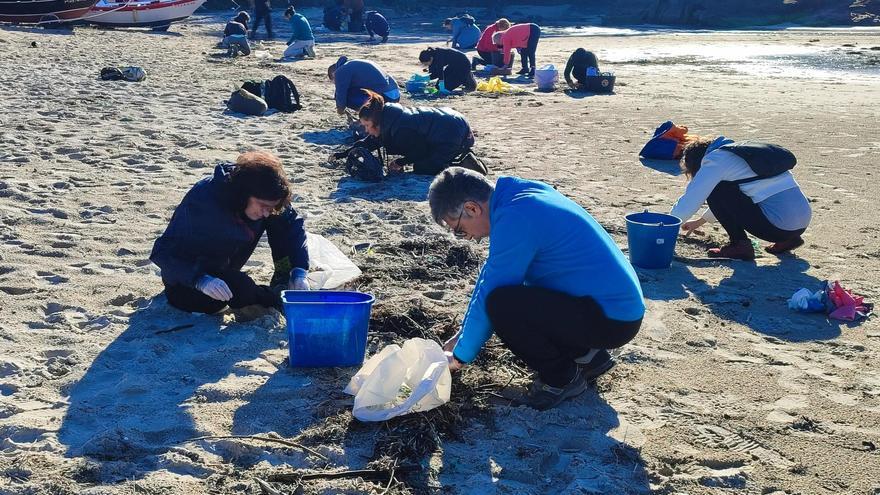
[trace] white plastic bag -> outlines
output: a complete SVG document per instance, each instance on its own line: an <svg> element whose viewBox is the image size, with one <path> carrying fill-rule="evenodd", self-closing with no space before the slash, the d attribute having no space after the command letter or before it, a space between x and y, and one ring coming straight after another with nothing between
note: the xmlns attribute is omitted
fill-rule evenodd
<svg viewBox="0 0 880 495"><path fill-rule="evenodd" d="M558 79L558 71L553 64L548 64L535 71L535 79L538 90L545 91L550 91L554 89Z"/></svg>
<svg viewBox="0 0 880 495"><path fill-rule="evenodd" d="M381 421L409 413L430 410L449 401L451 390L451 377L446 356L437 342L419 338L414 338L406 341L402 347L395 344L387 346L368 360L351 380L344 391L354 396L353 416L362 421Z"/></svg>
<svg viewBox="0 0 880 495"><path fill-rule="evenodd" d="M321 235L311 233L307 233L307 248L309 253L310 263L309 284L312 290L327 289L335 289L356 278L361 274L361 270L330 241Z"/></svg>

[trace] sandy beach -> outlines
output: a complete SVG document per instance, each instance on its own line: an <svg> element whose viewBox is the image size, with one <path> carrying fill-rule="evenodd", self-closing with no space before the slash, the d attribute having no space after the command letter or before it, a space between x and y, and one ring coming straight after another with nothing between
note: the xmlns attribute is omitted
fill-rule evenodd
<svg viewBox="0 0 880 495"><path fill-rule="evenodd" d="M430 177L404 175L376 184L357 182L326 157L350 137L344 119L336 115L325 69L341 55L375 60L401 83L418 70L418 51L443 42L442 32L406 31L382 46L365 43L365 37L318 33L315 61L279 62L284 40L263 41L252 56L228 59L215 47L226 16L202 14L163 33L77 28L73 35L31 28L0 28L0 416L0 494L260 494L259 478L284 493L623 494L880 494L880 326L875 318L854 326L787 309L787 299L798 289L834 279L876 303L880 297L880 230L875 215L880 203L880 73L805 68L787 59L822 54L856 65L880 53L880 31L788 31L547 37L540 41L537 61L561 67L575 47L591 48L618 79L613 96L537 92L534 84L516 84L514 93L414 100L405 94L403 103L450 106L467 116L492 176L515 175L546 181L585 207L626 249L625 213L644 210L668 211L687 183L674 162L639 161L638 152L658 124L670 118L697 133L783 144L797 154L796 178L813 205L813 220L796 255L759 257L754 263L707 260L705 249L726 240L719 226L680 243L669 270L637 270L649 306L643 329L633 342L618 351L618 366L587 393L547 413L505 405L503 388L528 384L529 374L496 340L455 379L449 405L384 423L360 423L351 416L351 397L341 392L356 369L294 369L287 366L285 319L277 314L190 315L168 306L149 251L185 192L216 165L251 149L266 149L280 156L294 186L294 206L310 230L335 242L364 272L352 287L376 295L367 354L414 336L443 340L457 330L487 245L458 241L432 222L425 199ZM302 95L303 111L249 118L225 113L225 99L242 80L270 78L279 73L292 78ZM355 477L284 483L284 475L362 469L396 471L373 481ZM100 81L100 68L139 64L148 74L142 83ZM246 266L255 279L268 282L273 269L265 242ZM780 58L745 64L729 53L750 57L759 49ZM271 439L202 438L254 435ZM351 249L367 241L371 250Z"/></svg>

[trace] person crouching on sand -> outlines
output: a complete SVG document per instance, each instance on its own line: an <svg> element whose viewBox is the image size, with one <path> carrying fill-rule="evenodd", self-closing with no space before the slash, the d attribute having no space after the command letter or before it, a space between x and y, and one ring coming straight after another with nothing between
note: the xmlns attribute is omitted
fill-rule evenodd
<svg viewBox="0 0 880 495"><path fill-rule="evenodd" d="M295 8L291 6L285 11L284 16L289 22L291 26L292 34L287 43L287 47L284 52L283 58L287 59L298 58L308 55L311 59L316 57L314 48L315 44L315 39L309 22L303 15L296 12Z"/></svg>
<svg viewBox="0 0 880 495"><path fill-rule="evenodd" d="M685 191L672 208L671 214L683 220L689 220L705 202L709 207L699 218L682 224L683 235L689 235L707 222L717 220L728 234L729 242L725 247L709 249L707 256L748 260L755 259L755 252L746 232L761 239L775 243L765 248L768 253L781 254L801 246L804 242L801 236L811 221L811 207L789 169L794 166L794 155L781 147L749 141L737 143L722 136L717 138L697 138L684 147L680 163L682 169L690 181Z"/></svg>
<svg viewBox="0 0 880 495"><path fill-rule="evenodd" d="M303 221L290 205L291 189L279 159L268 152L257 151L241 154L234 164L220 164L215 168L213 176L197 182L184 197L163 234L156 241L149 259L159 266L168 302L176 308L189 312L215 313L227 306L239 308L251 305L280 308L280 289L309 290L308 275L309 258ZM265 231L275 265L272 286L258 285L242 270Z"/></svg>
<svg viewBox="0 0 880 495"><path fill-rule="evenodd" d="M521 57L521 61L522 69L517 73L532 78L534 77L536 68L536 52L541 33L541 29L538 25L531 23L526 24L517 24L504 31L498 31L493 34L493 44L502 46L503 60L504 66L510 66L512 63L511 53L514 48L518 49Z"/></svg>
<svg viewBox="0 0 880 495"><path fill-rule="evenodd" d="M250 15L244 11L240 11L237 16L228 22L224 29L224 36L220 46L227 49L228 56L236 56L240 53L246 56L250 54L251 50L247 39L248 29L248 23L250 19Z"/></svg>
<svg viewBox="0 0 880 495"><path fill-rule="evenodd" d="M438 88L447 91L452 91L461 86L467 91L476 91L477 82L471 70L471 65L467 55L456 49L444 48L428 48L420 52L419 59L432 80L439 80Z"/></svg>
<svg viewBox="0 0 880 495"><path fill-rule="evenodd" d="M586 210L545 183L513 177L499 177L494 185L480 174L453 166L438 175L429 188L428 201L433 219L459 238L477 240L489 237L489 255L480 272L459 332L444 344L452 370L456 370L473 361L493 331L508 348L539 374L521 403L544 411L582 393L588 384L612 368L614 361L607 350L620 347L631 341L639 330L645 310L641 287L632 266L608 234Z"/></svg>
<svg viewBox="0 0 880 495"><path fill-rule="evenodd" d="M578 48L572 54L568 60L564 70L564 77L569 87L575 90L585 90L588 86L587 75L598 75L599 71L597 58L594 53L583 48ZM571 81L572 74L577 82Z"/></svg>
<svg viewBox="0 0 880 495"><path fill-rule="evenodd" d="M367 100L358 112L358 118L368 135L356 144L372 151L384 146L388 154L402 156L391 161L388 165L389 173L402 172L404 167L411 164L415 174L435 175L450 165L457 159L469 154L475 140L469 124L462 114L448 107L407 107L394 103L386 103L382 96L374 92L365 90ZM337 160L346 156L349 151L343 151L333 155Z"/></svg>

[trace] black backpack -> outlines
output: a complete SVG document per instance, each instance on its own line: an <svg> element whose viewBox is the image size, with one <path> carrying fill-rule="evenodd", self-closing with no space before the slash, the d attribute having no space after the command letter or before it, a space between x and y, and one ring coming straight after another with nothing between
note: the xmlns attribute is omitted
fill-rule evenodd
<svg viewBox="0 0 880 495"><path fill-rule="evenodd" d="M773 144L755 141L743 141L723 145L719 149L731 152L743 159L757 176L750 178L732 181L738 185L779 175L794 168L797 162L795 155L786 148Z"/></svg>
<svg viewBox="0 0 880 495"><path fill-rule="evenodd" d="M283 75L279 75L270 81L266 81L265 86L265 93L262 95L268 106L282 112L289 113L302 109L300 102L300 96L295 85L290 79Z"/></svg>
<svg viewBox="0 0 880 495"><path fill-rule="evenodd" d="M367 148L360 146L356 146L348 152L345 166L347 171L351 176L361 180L372 182L380 182L384 177L384 159L376 158ZM384 157L381 148L379 152L380 157Z"/></svg>

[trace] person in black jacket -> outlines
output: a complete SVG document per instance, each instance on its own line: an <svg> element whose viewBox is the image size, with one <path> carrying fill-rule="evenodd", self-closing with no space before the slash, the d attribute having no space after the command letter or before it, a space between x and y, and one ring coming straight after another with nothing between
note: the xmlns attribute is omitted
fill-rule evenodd
<svg viewBox="0 0 880 495"><path fill-rule="evenodd" d="M564 77L568 85L573 89L585 89L587 85L587 80L588 70L596 73L592 75L598 75L599 70L597 58L593 52L588 51L583 48L578 48L570 57L567 62L564 72ZM572 73L578 83L574 83L571 78Z"/></svg>
<svg viewBox="0 0 880 495"><path fill-rule="evenodd" d="M435 175L450 165L457 158L468 155L475 141L469 125L464 116L450 108L416 107L407 107L394 103L386 103L381 95L365 89L368 99L359 111L358 116L368 135L354 145L366 147L372 151L384 146L389 155L402 155L388 164L389 172L401 172L404 166L412 164L414 174ZM346 157L348 150L332 155L337 159Z"/></svg>
<svg viewBox="0 0 880 495"><path fill-rule="evenodd" d="M272 39L273 37L271 17L271 9L270 0L253 0L255 13L251 35L251 39L255 38L257 30L262 20L264 22L267 34L267 39Z"/></svg>
<svg viewBox="0 0 880 495"><path fill-rule="evenodd" d="M442 89L450 91L462 86L470 92L476 89L477 83L471 71L471 62L465 54L455 49L447 48L428 48L420 53L419 60L426 68L431 79L439 79L443 84Z"/></svg>
<svg viewBox="0 0 880 495"><path fill-rule="evenodd" d="M189 312L214 313L228 306L236 308L252 305L280 308L279 290L256 284L242 269L252 254L264 232L266 231L275 266L275 274L271 285L294 290L309 290L308 275L309 258L303 221L290 206L290 186L278 158L267 152L258 151L241 154L234 164L222 164L217 166L212 177L203 179L193 186L176 209L166 230L155 242L150 258L159 267L168 302L176 308Z"/></svg>

